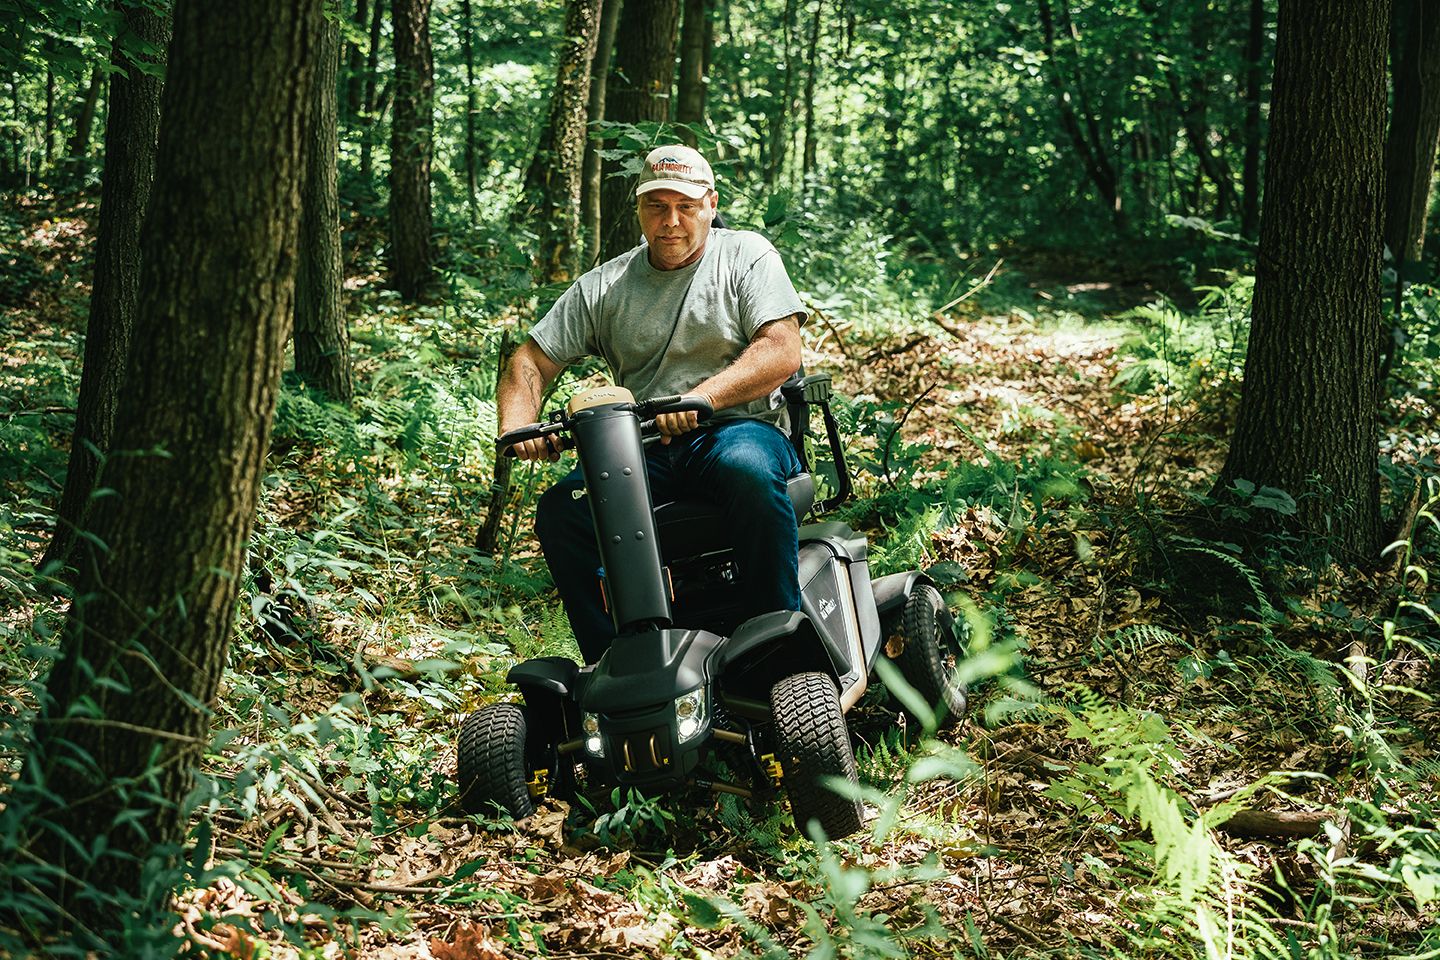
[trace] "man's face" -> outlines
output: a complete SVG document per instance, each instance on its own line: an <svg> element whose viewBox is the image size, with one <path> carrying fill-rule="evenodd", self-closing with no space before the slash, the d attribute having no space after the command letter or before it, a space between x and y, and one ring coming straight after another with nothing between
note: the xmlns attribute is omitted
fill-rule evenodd
<svg viewBox="0 0 1440 960"><path fill-rule="evenodd" d="M661 189L645 193L638 198L638 212L641 229L649 247L650 264L659 270L672 270L689 265L699 259L703 252L717 206L718 195L713 191L698 199L693 199L677 191Z"/></svg>

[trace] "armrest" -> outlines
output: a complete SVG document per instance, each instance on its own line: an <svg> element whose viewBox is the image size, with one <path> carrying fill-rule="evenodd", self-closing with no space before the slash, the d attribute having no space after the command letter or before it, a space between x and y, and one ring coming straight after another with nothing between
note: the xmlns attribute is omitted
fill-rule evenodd
<svg viewBox="0 0 1440 960"><path fill-rule="evenodd" d="M831 375L823 373L801 376L792 377L781 386L782 395L788 404L809 403L823 403L831 398Z"/></svg>

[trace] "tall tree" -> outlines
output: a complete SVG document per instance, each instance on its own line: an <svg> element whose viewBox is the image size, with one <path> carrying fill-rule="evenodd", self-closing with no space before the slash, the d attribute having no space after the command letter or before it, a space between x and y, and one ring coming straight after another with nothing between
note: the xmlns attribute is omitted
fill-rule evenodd
<svg viewBox="0 0 1440 960"><path fill-rule="evenodd" d="M1384 0L1280 0L1263 210L1251 333L1237 422L1217 491L1240 479L1284 489L1300 498L1300 522L1315 533L1327 531L1350 558L1375 559L1380 548L1377 417L1380 316L1380 209L1386 102L1385 63L1389 3Z"/></svg>
<svg viewBox="0 0 1440 960"><path fill-rule="evenodd" d="M538 235L535 260L537 280L542 283L564 282L574 278L579 259L581 180L590 80L590 66L596 47L599 23L600 0L569 0L548 117L525 177L520 201L516 207L513 221L533 227Z"/></svg>
<svg viewBox="0 0 1440 960"><path fill-rule="evenodd" d="M433 149L433 63L429 30L430 0L391 0L395 70L391 135L389 219L389 265L391 285L407 300L418 299L430 283L433 270L431 184L431 165Z"/></svg>
<svg viewBox="0 0 1440 960"><path fill-rule="evenodd" d="M601 222L602 168L599 143L593 136L595 126L606 119L608 77L623 0L602 0L600 25L595 54L591 64L591 86L587 116L588 120L583 163L581 200L584 242L583 265L587 268L597 260L600 248Z"/></svg>
<svg viewBox="0 0 1440 960"><path fill-rule="evenodd" d="M1386 195L1384 237L1397 266L1418 261L1423 245L1424 230L1440 130L1440 0L1396 0L1394 22L1396 54L1393 63L1393 106L1385 154Z"/></svg>
<svg viewBox="0 0 1440 960"><path fill-rule="evenodd" d="M121 30L113 48L100 212L84 359L67 472L53 536L40 567L60 570L70 562L78 531L84 530L100 464L95 454L109 451L118 396L127 368L138 300L140 276L140 235L154 177L156 144L159 130L162 80L152 71L157 59L139 52L144 49L156 50L161 58L171 36L169 20L142 4L119 3Z"/></svg>
<svg viewBox="0 0 1440 960"><path fill-rule="evenodd" d="M606 93L607 120L628 123L650 121L663 122L669 119L671 91L673 87L676 33L679 21L679 0L626 0L618 27L614 59ZM641 238L634 207L633 184L629 178L620 175L620 161L606 161L603 167L601 231L601 260L608 260L633 247Z"/></svg>
<svg viewBox="0 0 1440 960"><path fill-rule="evenodd" d="M339 24L326 17L318 42L310 121L306 145L299 258L297 264L293 339L296 372L302 380L337 400L348 400L352 393L349 335L343 304L343 262L341 246L337 170L338 116L336 70L339 51Z"/></svg>
<svg viewBox="0 0 1440 960"><path fill-rule="evenodd" d="M156 899L166 892L142 888L146 864L175 856L185 835L182 802L209 734L213 701L227 656L247 543L251 532L292 305L304 139L322 0L216 5L203 0L178 0L163 109L154 189L143 234L140 303L130 369L117 405L114 447L128 453L111 459L105 479L114 492L96 505L94 531L105 547L82 569L22 776L23 784L42 786L27 823L34 832L29 848L68 880L58 894L59 905L89 925L119 922L79 894L83 886Z"/></svg>
<svg viewBox="0 0 1440 960"><path fill-rule="evenodd" d="M680 40L680 61L675 116L679 124L698 125L704 121L707 81L705 72L706 62L706 41L710 18L711 0L684 0ZM681 138L692 146L696 145L697 139L689 130L681 130Z"/></svg>

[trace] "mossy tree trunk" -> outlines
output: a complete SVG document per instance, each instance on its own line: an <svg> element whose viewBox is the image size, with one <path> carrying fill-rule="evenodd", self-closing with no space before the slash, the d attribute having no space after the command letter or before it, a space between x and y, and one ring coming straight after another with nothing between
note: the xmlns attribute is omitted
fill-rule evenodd
<svg viewBox="0 0 1440 960"><path fill-rule="evenodd" d="M213 703L228 653L291 314L300 206L301 164L322 6L320 0L218 5L201 0L178 0L162 115L154 187L143 232L139 301L129 372L117 402L112 454L104 481L115 492L95 503L92 530L105 548L87 551L19 786L43 785L29 819L29 850L57 871L57 903L97 934L121 922L115 911L81 894L121 894L164 903L152 868L174 862L187 831L183 803L211 728Z"/></svg>
<svg viewBox="0 0 1440 960"><path fill-rule="evenodd" d="M600 0L569 0L548 117L525 177L523 189L511 221L536 231L535 270L536 282L543 284L567 282L575 277L580 257L580 218L581 184L590 80L590 65L595 52L599 25Z"/></svg>
<svg viewBox="0 0 1440 960"><path fill-rule="evenodd" d="M1223 495L1236 478L1283 489L1300 500L1299 520L1312 535L1326 535L1347 559L1375 560L1380 549L1377 406L1379 387L1381 224L1386 97L1385 68L1389 2L1281 0L1252 328L1237 423L1216 492Z"/></svg>
<svg viewBox="0 0 1440 960"><path fill-rule="evenodd" d="M132 44L115 44L105 136L105 156L91 298L80 387L67 471L53 536L40 566L58 573L70 563L78 532L84 530L101 463L94 453L109 451L114 422L116 401L127 367L138 299L140 272L140 234L153 182L160 115L162 78L147 74L124 52ZM171 22L143 5L120 4L123 31L163 52L169 42Z"/></svg>

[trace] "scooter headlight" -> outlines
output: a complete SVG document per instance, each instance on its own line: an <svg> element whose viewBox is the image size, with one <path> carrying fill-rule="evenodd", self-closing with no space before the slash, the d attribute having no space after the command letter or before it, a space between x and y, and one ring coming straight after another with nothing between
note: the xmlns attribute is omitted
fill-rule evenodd
<svg viewBox="0 0 1440 960"><path fill-rule="evenodd" d="M592 713L582 713L582 728L585 738L585 749L590 755L600 758L604 758L604 747L600 732L598 717Z"/></svg>
<svg viewBox="0 0 1440 960"><path fill-rule="evenodd" d="M678 741L682 744L691 741L704 732L706 725L706 704L704 688L700 688L685 694L675 700L674 705L677 724Z"/></svg>

